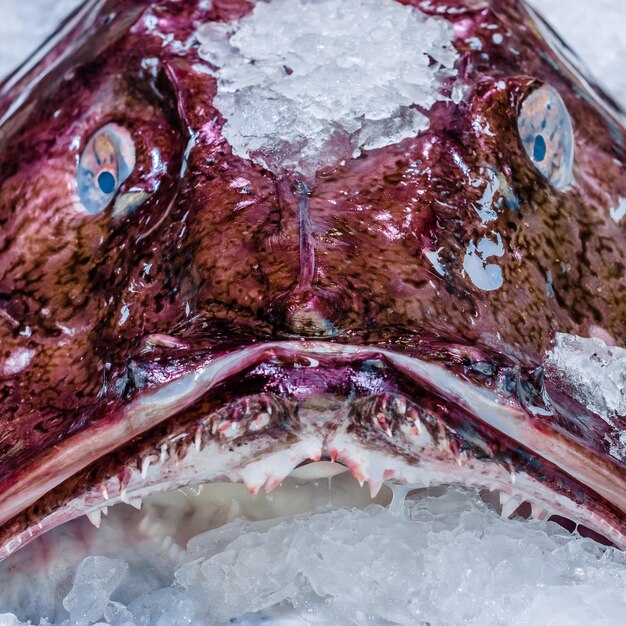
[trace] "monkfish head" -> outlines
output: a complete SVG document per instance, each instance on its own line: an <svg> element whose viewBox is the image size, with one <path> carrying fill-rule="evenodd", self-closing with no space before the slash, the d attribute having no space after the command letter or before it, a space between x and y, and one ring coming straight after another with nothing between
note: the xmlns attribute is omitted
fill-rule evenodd
<svg viewBox="0 0 626 626"><path fill-rule="evenodd" d="M525 508L535 517L559 516L626 549L626 404L622 391L626 329L626 197L624 117L616 105L586 77L573 53L519 0L214 0L164 1L88 0L48 43L4 84L0 98L0 395L0 560L57 525L86 514L98 525L102 509L121 502L138 504L151 493L216 482L243 482L251 493L274 488L294 471L317 476L347 468L375 494L384 481L421 486L459 484L499 493L505 517ZM603 396L603 382L611 383L618 400Z"/></svg>

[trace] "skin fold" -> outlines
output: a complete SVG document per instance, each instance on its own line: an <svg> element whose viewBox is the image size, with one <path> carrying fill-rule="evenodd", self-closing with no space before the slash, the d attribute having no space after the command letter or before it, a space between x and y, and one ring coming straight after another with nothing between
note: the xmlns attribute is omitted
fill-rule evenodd
<svg viewBox="0 0 626 626"><path fill-rule="evenodd" d="M176 438L180 470L170 470L168 481L185 483L185 454L198 435L216 460L234 452L228 428L243 422L240 466L296 444L309 423L328 433L345 432L371 452L417 467L422 459L400 432L419 413L434 443L444 438L449 451L530 477L586 511L585 524L619 544L626 535L626 463L608 453L626 424L618 415L614 429L543 375L542 364L557 332L604 339L609 345L626 347L625 220L613 217L626 194L624 113L579 71L563 44L520 0L405 0L401 3L449 21L454 27L460 102L444 99L427 111L429 129L396 144L370 151L304 178L296 171L273 172L235 154L222 133L225 120L213 104L217 81L198 54L197 27L209 21L229 23L250 14L253 4L244 0L178 1L109 0L86 3L43 54L6 81L0 93L0 521L0 559L18 549L12 540L41 523L47 529L81 513L80 507L67 511L68 502L116 477L120 499L147 457ZM572 182L559 190L534 166L522 144L517 124L525 98L546 84L558 91L571 117L575 151ZM87 211L78 194L77 168L92 136L109 124L125 129L133 142L134 166L101 213ZM495 246L481 266L496 264L502 284L487 291L470 278L463 259L483 239ZM112 140L102 140L86 164L114 155ZM348 465L357 444L332 449ZM274 409L265 425L249 430L270 404ZM486 192L494 219L480 218ZM326 439L315 454L331 458L332 447ZM505 44L491 34L495 23ZM468 401L469 388L482 400Z"/></svg>

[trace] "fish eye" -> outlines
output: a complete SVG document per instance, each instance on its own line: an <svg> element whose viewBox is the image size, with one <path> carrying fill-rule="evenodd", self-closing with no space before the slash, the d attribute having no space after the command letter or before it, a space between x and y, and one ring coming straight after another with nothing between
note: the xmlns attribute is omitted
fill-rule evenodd
<svg viewBox="0 0 626 626"><path fill-rule="evenodd" d="M574 139L572 123L567 107L557 90L547 84L534 91L523 101L517 123L519 135L526 154L537 170L557 189L562 190L573 181Z"/></svg>
<svg viewBox="0 0 626 626"><path fill-rule="evenodd" d="M135 146L130 134L125 128L115 124L107 124L95 133L89 140L80 158L77 173L77 185L79 198L87 212L91 214L97 214L103 211L110 203L123 183L131 174L135 166Z"/></svg>

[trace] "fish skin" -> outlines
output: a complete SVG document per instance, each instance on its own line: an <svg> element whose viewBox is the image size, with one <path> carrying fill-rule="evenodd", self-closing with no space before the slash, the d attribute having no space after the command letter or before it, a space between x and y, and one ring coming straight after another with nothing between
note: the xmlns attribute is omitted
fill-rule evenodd
<svg viewBox="0 0 626 626"><path fill-rule="evenodd" d="M0 96L0 320L2 414L0 418L0 495L21 484L59 446L82 433L92 433L124 417L129 403L188 373L215 356L252 344L301 337L348 345L377 346L433 362L502 394L500 383L512 370L533 393L543 385L558 401L557 414L539 419L529 414L533 427L559 432L591 451L624 480L626 464L608 457L607 424L535 376L556 331L585 336L600 331L616 345L626 346L625 220L616 224L609 212L626 196L624 115L548 44L521 3L444 0L402 2L438 16L443 6L458 12L442 14L455 25L460 76L469 91L462 103L438 103L429 114L430 130L399 144L373 151L319 175L306 192L296 174L276 175L233 154L221 131L224 120L212 104L216 79L193 68L201 61L192 40L198 22L229 21L247 15L253 5L242 0L215 0L211 9L201 2L140 2L113 0L93 4L90 21L72 29L46 57L23 75L8 79ZM134 138L138 164L121 191L143 191L149 197L132 211L116 216L111 207L96 216L79 210L75 193L76 165L90 135L109 122L125 126ZM576 136L575 184L563 193L553 189L526 158L515 127L523 97L541 82L555 86L568 106ZM499 233L506 253L497 260L505 280L499 290L483 292L464 274L462 260L468 245L491 231ZM281 378L317 394L352 386L355 368L329 366L314 379L289 365ZM487 230L475 211L485 187L468 180L484 181L487 167L501 174L511 193L501 193L502 208ZM302 194L306 194L315 259L304 282L300 215ZM225 395L236 403L238 388L274 392L281 382L247 374L231 384ZM406 389L397 373L389 373L384 386L376 376L358 392L362 397ZM58 507L76 487L70 480L46 507ZM445 275L438 274L424 253L440 249ZM493 365L493 376L472 373L476 362ZM508 45L495 44L490 26L495 23ZM75 472L83 484L91 478L84 462ZM132 455L124 439L116 443L126 462ZM36 504L26 503L22 514L37 519ZM18 371L5 365L21 359L28 364ZM27 522L2 519L6 530ZM113 468L114 456L92 461ZM472 37L482 39L481 52L469 45ZM182 45L163 44L169 34ZM542 463L545 475L555 470Z"/></svg>

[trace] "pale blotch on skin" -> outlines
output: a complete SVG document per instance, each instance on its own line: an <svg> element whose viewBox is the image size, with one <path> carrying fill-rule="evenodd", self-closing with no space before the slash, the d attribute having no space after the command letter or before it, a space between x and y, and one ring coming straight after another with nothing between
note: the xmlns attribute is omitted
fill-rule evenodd
<svg viewBox="0 0 626 626"><path fill-rule="evenodd" d="M505 253L501 235L495 232L496 241L484 236L477 244L470 242L467 248L463 263L463 270L468 275L475 286L484 291L493 291L499 289L503 283L503 277L502 270L497 264L491 263L487 263L487 259L494 257L502 257Z"/></svg>

